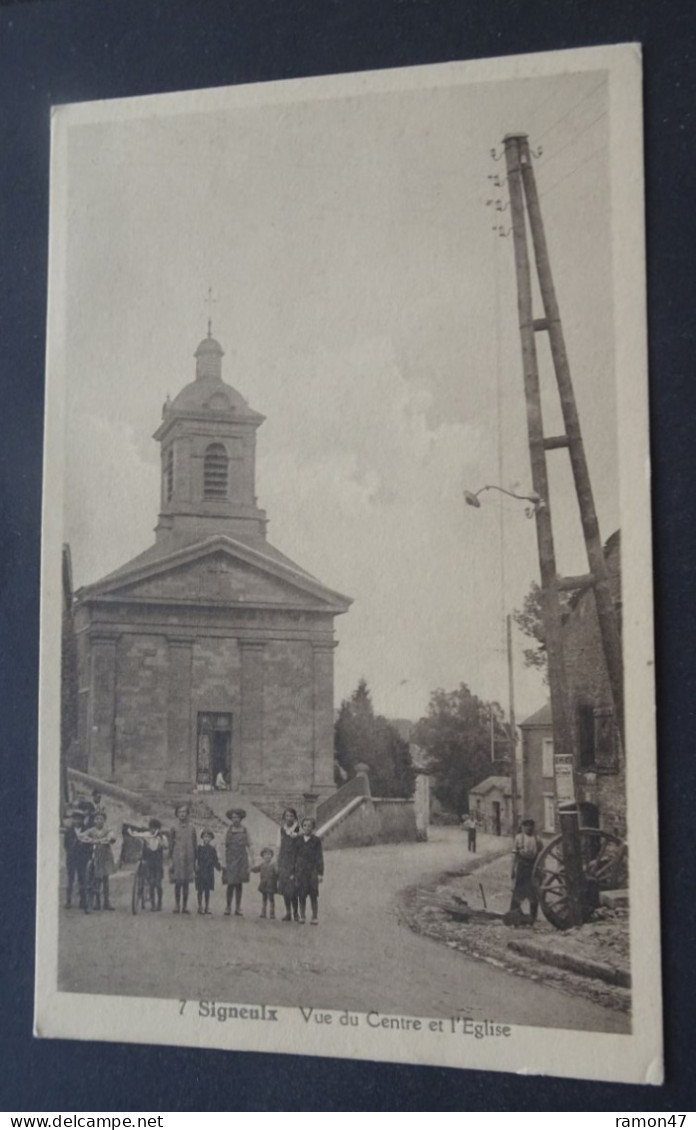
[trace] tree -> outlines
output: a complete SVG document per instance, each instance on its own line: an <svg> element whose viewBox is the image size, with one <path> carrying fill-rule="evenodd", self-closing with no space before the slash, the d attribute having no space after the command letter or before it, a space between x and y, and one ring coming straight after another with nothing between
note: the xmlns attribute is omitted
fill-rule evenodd
<svg viewBox="0 0 696 1130"><path fill-rule="evenodd" d="M540 586L534 581L524 600L522 609L514 611L513 618L516 624L523 634L534 641L534 647L524 649L525 665L542 671L545 683L548 681L548 660L546 644L546 634L543 613L542 592ZM559 597L562 616L568 608L568 594L560 592Z"/></svg>
<svg viewBox="0 0 696 1130"><path fill-rule="evenodd" d="M545 627L543 617L541 588L537 583L533 582L529 592L525 597L522 609L513 611L513 618L518 628L529 638L535 641L534 647L524 649L525 665L539 669L547 681L547 657Z"/></svg>
<svg viewBox="0 0 696 1130"><path fill-rule="evenodd" d="M366 680L362 678L350 698L343 700L335 726L335 757L339 765L350 777L354 776L358 764L363 763L368 766L372 794L381 797L409 797L413 795L414 777L408 743L401 739L397 730L382 716L375 714Z"/></svg>
<svg viewBox="0 0 696 1130"><path fill-rule="evenodd" d="M487 703L476 697L464 683L457 690L449 692L439 689L431 693L428 715L418 722L414 731L414 742L426 750L433 775L435 795L445 808L460 815L468 810L468 796L470 789L492 774L506 775L509 770L509 736L505 728L503 711L497 703ZM491 762L491 716L493 720L494 749L506 751L502 758Z"/></svg>

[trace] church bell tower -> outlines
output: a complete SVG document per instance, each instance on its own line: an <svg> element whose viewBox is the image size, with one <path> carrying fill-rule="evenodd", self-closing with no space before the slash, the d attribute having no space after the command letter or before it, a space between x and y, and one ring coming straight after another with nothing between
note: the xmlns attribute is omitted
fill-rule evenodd
<svg viewBox="0 0 696 1130"><path fill-rule="evenodd" d="M212 335L210 321L207 334L195 351L195 379L181 390L172 402L168 399L163 407L162 421L154 436L161 446L161 499L159 520L156 530L157 542L177 546L218 534L224 534L252 545L266 541L266 514L257 505L255 493L256 431L265 417L251 409L241 394L222 380L223 348Z"/></svg>

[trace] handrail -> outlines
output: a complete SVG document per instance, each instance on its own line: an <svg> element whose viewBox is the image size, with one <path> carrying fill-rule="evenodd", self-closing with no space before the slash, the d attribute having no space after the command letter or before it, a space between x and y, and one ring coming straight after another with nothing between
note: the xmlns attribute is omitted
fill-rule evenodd
<svg viewBox="0 0 696 1130"><path fill-rule="evenodd" d="M358 773L319 804L316 811L317 824L324 824L331 820L334 814L342 810L348 802L348 799L357 796L370 796L370 790L369 779L365 773Z"/></svg>
<svg viewBox="0 0 696 1130"><path fill-rule="evenodd" d="M352 798L340 811L333 816L323 825L317 829L316 834L320 839L331 831L349 815L370 798L364 795L360 795Z"/></svg>

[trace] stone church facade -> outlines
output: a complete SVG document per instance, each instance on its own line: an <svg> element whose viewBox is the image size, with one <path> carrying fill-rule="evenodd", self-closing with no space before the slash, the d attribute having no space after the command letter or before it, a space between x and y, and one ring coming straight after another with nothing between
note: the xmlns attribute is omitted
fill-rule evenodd
<svg viewBox="0 0 696 1130"><path fill-rule="evenodd" d="M139 791L180 795L211 788L220 772L231 790L273 810L308 793L322 798L333 792L333 677L334 617L348 610L351 600L331 590L275 549L266 539L266 517L255 499L255 435L263 420L222 377L222 349L209 332L196 351L196 378L163 407L162 420L154 436L161 448L161 501L155 544L105 578L78 591L75 614L79 668L79 767L99 778Z"/></svg>

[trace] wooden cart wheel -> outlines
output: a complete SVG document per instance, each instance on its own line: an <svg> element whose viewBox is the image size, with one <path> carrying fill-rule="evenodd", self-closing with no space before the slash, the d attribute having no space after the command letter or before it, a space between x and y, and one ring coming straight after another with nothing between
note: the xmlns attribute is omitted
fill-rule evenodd
<svg viewBox="0 0 696 1130"><path fill-rule="evenodd" d="M599 895L602 890L625 888L628 883L628 861L627 844L617 836L597 829L581 828L579 832L584 883L581 898L583 921L587 921L599 904ZM536 862L533 879L543 913L549 922L560 930L568 929L572 924L568 900L562 836L557 836L543 849Z"/></svg>

